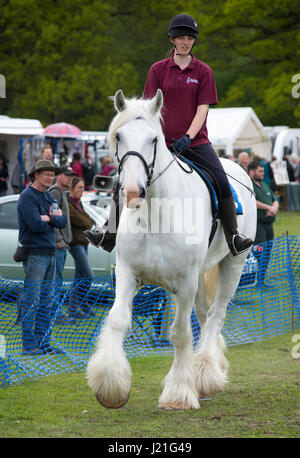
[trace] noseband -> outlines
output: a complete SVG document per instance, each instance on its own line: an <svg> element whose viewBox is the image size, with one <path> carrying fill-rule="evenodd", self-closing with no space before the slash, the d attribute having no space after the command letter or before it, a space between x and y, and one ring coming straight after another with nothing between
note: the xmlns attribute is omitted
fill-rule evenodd
<svg viewBox="0 0 300 458"><path fill-rule="evenodd" d="M135 156L139 158L142 162L144 166L147 177L147 186L148 188L151 184L152 177L156 159L157 151L157 136L153 141L154 146L153 157L153 161L148 165L146 161L142 155L139 152L135 151L128 151L120 160L118 153L118 142L117 145L117 149L115 154L117 158L119 164L118 171L119 176L122 170L125 159L129 157L130 156Z"/></svg>

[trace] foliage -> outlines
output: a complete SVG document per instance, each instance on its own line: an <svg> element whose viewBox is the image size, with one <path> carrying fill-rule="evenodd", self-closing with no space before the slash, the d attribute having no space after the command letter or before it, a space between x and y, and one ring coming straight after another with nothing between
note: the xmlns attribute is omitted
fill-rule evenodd
<svg viewBox="0 0 300 458"><path fill-rule="evenodd" d="M112 58L110 51L112 39L108 32L111 21L110 3L106 1L68 1L12 0L2 3L0 24L2 37L0 46L2 73L6 75L7 83L7 112L12 115L36 117L45 123L62 121L75 123L83 129L100 130L107 127L107 121L112 115L112 103L106 98L122 86L129 95L134 94L137 78L137 72L129 62L119 62Z"/></svg>
<svg viewBox="0 0 300 458"><path fill-rule="evenodd" d="M297 0L266 0L262 2L258 0L187 0L184 5L178 0L163 2L156 0L100 0L0 0L0 73L6 76L6 99L0 99L0 112L13 116L38 118L45 124L61 121L71 122L86 130L101 130L107 128L113 113L112 103L107 98L121 87L127 96L141 96L147 72L152 63L165 57L167 51L171 46L167 38L167 29L171 17L181 12L192 14L198 22L200 35L195 51L197 57L209 64L214 70L218 89L220 106L252 106L265 125L286 124L292 127L300 123L299 99L292 98L292 76L299 73L300 15Z"/></svg>
<svg viewBox="0 0 300 458"><path fill-rule="evenodd" d="M228 76L220 101L220 106L252 106L265 125L284 124L295 126L300 124L299 107L298 99L292 97L292 76L299 73L300 50L300 14L297 0L266 0L262 2L258 0L216 0L209 3L208 7L203 10L199 19L204 22L205 27L202 31L202 36L205 41L205 54L210 55L215 68L217 78L224 71Z"/></svg>

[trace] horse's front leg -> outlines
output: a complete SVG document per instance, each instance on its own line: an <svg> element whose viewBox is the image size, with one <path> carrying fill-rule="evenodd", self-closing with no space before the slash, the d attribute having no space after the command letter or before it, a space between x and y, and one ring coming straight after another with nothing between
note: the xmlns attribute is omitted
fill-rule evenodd
<svg viewBox="0 0 300 458"><path fill-rule="evenodd" d="M178 287L178 292L176 296L176 313L174 322L171 327L170 333L170 337L175 350L175 357L171 368L164 381L164 388L159 400L159 408L164 409L199 409L198 396L195 384L193 365L192 333L191 324L191 313L195 294L193 285L187 282Z"/></svg>
<svg viewBox="0 0 300 458"><path fill-rule="evenodd" d="M137 284L135 278L119 263L117 263L116 270L116 296L114 304L110 311L107 319L100 333L96 353L90 358L87 370L88 384L95 394L97 399L104 407L111 408L118 408L123 406L127 401L129 397L131 385L131 370L123 348L123 342L125 335L131 324L131 309L132 299L135 292Z"/></svg>

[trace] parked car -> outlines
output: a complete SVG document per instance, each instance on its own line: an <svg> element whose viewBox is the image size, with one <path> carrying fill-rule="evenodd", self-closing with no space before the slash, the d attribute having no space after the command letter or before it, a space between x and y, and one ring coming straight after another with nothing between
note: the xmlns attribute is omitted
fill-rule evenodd
<svg viewBox="0 0 300 458"><path fill-rule="evenodd" d="M22 263L16 263L13 259L13 255L17 247L18 241L18 229L17 206L19 195L10 195L8 196L0 197L0 277L19 278L24 278L23 266ZM103 225L108 216L111 197L105 193L95 192L84 193L82 198L82 202L85 209L97 225ZM115 265L115 250L109 253L100 248L89 245L89 252L88 257L95 276L99 278L105 277L111 273L111 265ZM72 257L68 252L64 272L64 278L67 279L73 278L75 269Z"/></svg>

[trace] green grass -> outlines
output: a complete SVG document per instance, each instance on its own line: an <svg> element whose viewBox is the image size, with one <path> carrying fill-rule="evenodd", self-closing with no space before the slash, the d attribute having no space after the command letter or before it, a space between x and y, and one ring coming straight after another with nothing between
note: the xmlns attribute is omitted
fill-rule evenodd
<svg viewBox="0 0 300 458"><path fill-rule="evenodd" d="M230 362L230 380L224 392L216 394L213 400L201 402L200 411L164 412L157 409L158 400L161 390L161 382L170 368L172 358L155 356L130 360L133 373L131 396L127 404L120 410L107 410L99 405L88 387L84 373L54 375L0 390L0 437L43 437L58 438L62 437L75 438L148 438L249 437L300 437L300 359L293 359L291 354L293 345L291 338L298 332L295 332L253 344L247 344L229 348L227 356Z"/></svg>
<svg viewBox="0 0 300 458"><path fill-rule="evenodd" d="M230 382L223 393L218 393L211 401L201 402L200 411L174 412L162 412L157 409L158 399L162 389L161 384L171 365L173 359L168 356L154 356L130 359L133 373L131 396L128 403L121 410L106 410L97 403L93 394L87 386L84 372L52 375L35 381L28 381L0 390L0 437L21 438L25 437L76 438L84 437L97 438L145 438L150 437L165 438L232 437L300 437L300 358L294 360L291 355L293 344L291 340L292 336L300 333L300 328L294 332L256 343L230 347L227 356L230 362ZM288 231L291 235L300 235L300 213L281 211L274 224L275 238Z"/></svg>
<svg viewBox="0 0 300 458"><path fill-rule="evenodd" d="M275 237L279 237L284 234L288 231L289 235L296 235L300 236L300 212L295 212L279 211L273 226L274 228Z"/></svg>

